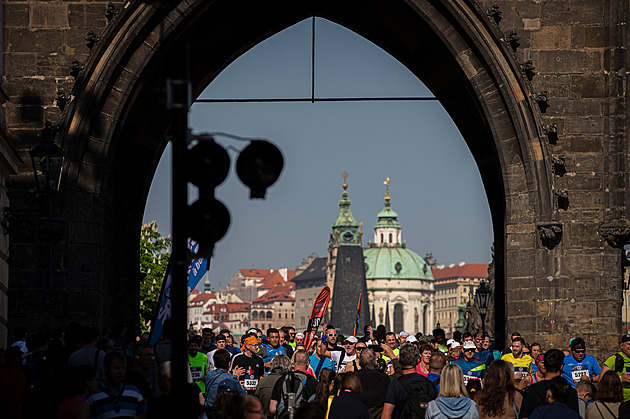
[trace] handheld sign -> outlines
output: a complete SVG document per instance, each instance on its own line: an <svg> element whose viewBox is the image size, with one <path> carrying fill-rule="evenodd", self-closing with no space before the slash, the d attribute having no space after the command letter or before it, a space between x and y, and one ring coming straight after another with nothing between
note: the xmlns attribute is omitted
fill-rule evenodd
<svg viewBox="0 0 630 419"><path fill-rule="evenodd" d="M308 353L319 326L329 304L331 295L330 289L328 286L324 286L315 300L311 313L305 338L305 346Z"/></svg>
<svg viewBox="0 0 630 419"><path fill-rule="evenodd" d="M357 309L357 314L356 321L355 323L353 336L357 336L360 320L361 311L362 293L361 293L359 297Z"/></svg>

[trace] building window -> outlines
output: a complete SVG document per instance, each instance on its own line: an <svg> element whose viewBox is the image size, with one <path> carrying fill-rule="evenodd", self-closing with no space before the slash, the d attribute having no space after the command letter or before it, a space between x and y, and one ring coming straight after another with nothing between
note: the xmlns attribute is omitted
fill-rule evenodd
<svg viewBox="0 0 630 419"><path fill-rule="evenodd" d="M268 320L269 319L272 319L273 317L273 313L270 311L268 311L266 316Z"/></svg>
<svg viewBox="0 0 630 419"><path fill-rule="evenodd" d="M392 238L392 234L390 232L389 235L389 243L392 243L393 242ZM395 330L397 330L396 328Z"/></svg>
<svg viewBox="0 0 630 419"><path fill-rule="evenodd" d="M305 324L305 318L303 315L301 318L301 325L304 326Z"/></svg>
<svg viewBox="0 0 630 419"><path fill-rule="evenodd" d="M252 317L253 319L257 319L258 318L258 314L255 310L253 313L252 311Z"/></svg>
<svg viewBox="0 0 630 419"><path fill-rule="evenodd" d="M278 313L279 317L277 318L281 319L282 318L282 314L280 313Z"/></svg>
<svg viewBox="0 0 630 419"><path fill-rule="evenodd" d="M285 312L285 319L289 318L288 317L288 313Z"/></svg>
<svg viewBox="0 0 630 419"><path fill-rule="evenodd" d="M291 313L291 319L294 319L294 313Z"/></svg>

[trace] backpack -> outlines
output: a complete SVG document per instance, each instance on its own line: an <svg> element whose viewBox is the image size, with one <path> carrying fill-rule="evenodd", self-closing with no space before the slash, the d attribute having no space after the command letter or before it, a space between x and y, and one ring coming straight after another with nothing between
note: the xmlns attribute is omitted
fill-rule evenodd
<svg viewBox="0 0 630 419"><path fill-rule="evenodd" d="M398 378L406 392L408 396L405 401L403 407L403 413L402 417L414 419L424 419L428 403L437 397L437 391L435 385L427 379L421 380L419 386L414 389L410 387L406 376L404 375Z"/></svg>
<svg viewBox="0 0 630 419"><path fill-rule="evenodd" d="M307 375L302 373L298 375L292 371L290 371L282 377L281 391L282 399L277 409L277 414L279 418L293 418L297 409L303 403L307 401L310 396L306 388ZM299 375L304 375L303 379Z"/></svg>

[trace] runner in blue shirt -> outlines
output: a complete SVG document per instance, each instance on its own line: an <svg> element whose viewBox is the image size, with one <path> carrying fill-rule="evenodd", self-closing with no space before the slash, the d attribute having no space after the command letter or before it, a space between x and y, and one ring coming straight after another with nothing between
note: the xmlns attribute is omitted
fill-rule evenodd
<svg viewBox="0 0 630 419"><path fill-rule="evenodd" d="M319 376L322 370L325 368L332 370L332 371L336 371L335 364L331 359L325 356L319 357L316 349L309 359L309 363L314 372L316 378L319 379ZM319 343L316 337L312 345L318 345Z"/></svg>
<svg viewBox="0 0 630 419"><path fill-rule="evenodd" d="M565 357L562 372L565 379L574 387L580 380L588 380L597 382L601 371L601 369L594 357L586 354L585 341L579 337L572 340L571 345L571 354Z"/></svg>
<svg viewBox="0 0 630 419"><path fill-rule="evenodd" d="M269 343L264 345L266 349L266 355L264 359L265 367L267 371L269 370L271 361L275 356L281 354L285 354L284 347L280 343L280 337L278 329L274 328L268 328L267 331L267 338Z"/></svg>
<svg viewBox="0 0 630 419"><path fill-rule="evenodd" d="M476 346L473 341L468 340L463 343L463 357L455 360L451 363L459 366L462 370L464 375L464 380L466 385L470 379L480 380L484 377L486 369L486 364L474 358Z"/></svg>

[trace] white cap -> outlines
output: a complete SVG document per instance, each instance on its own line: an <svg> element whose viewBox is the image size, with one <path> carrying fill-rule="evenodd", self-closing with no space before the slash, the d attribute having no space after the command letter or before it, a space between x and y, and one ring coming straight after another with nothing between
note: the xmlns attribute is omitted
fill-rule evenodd
<svg viewBox="0 0 630 419"><path fill-rule="evenodd" d="M399 337L403 337L403 336L407 337L411 335L409 333L405 331L401 331L399 334Z"/></svg>
<svg viewBox="0 0 630 419"><path fill-rule="evenodd" d="M474 342L470 340L468 340L463 343L463 349L476 349L476 346Z"/></svg>
<svg viewBox="0 0 630 419"><path fill-rule="evenodd" d="M418 342L418 341L415 336L408 336L406 340L406 343L411 343Z"/></svg>
<svg viewBox="0 0 630 419"><path fill-rule="evenodd" d="M357 344L358 340L355 336L349 336L344 339L344 342L348 341L349 342Z"/></svg>
<svg viewBox="0 0 630 419"><path fill-rule="evenodd" d="M303 339L305 337L303 333L301 332L297 332L295 336L296 339Z"/></svg>
<svg viewBox="0 0 630 419"><path fill-rule="evenodd" d="M450 346L453 342L457 342L453 339L448 339L450 340L447 340L446 344L449 348Z"/></svg>
<svg viewBox="0 0 630 419"><path fill-rule="evenodd" d="M453 349L454 349L460 346L460 343L455 341L454 341L450 344L450 348Z"/></svg>

